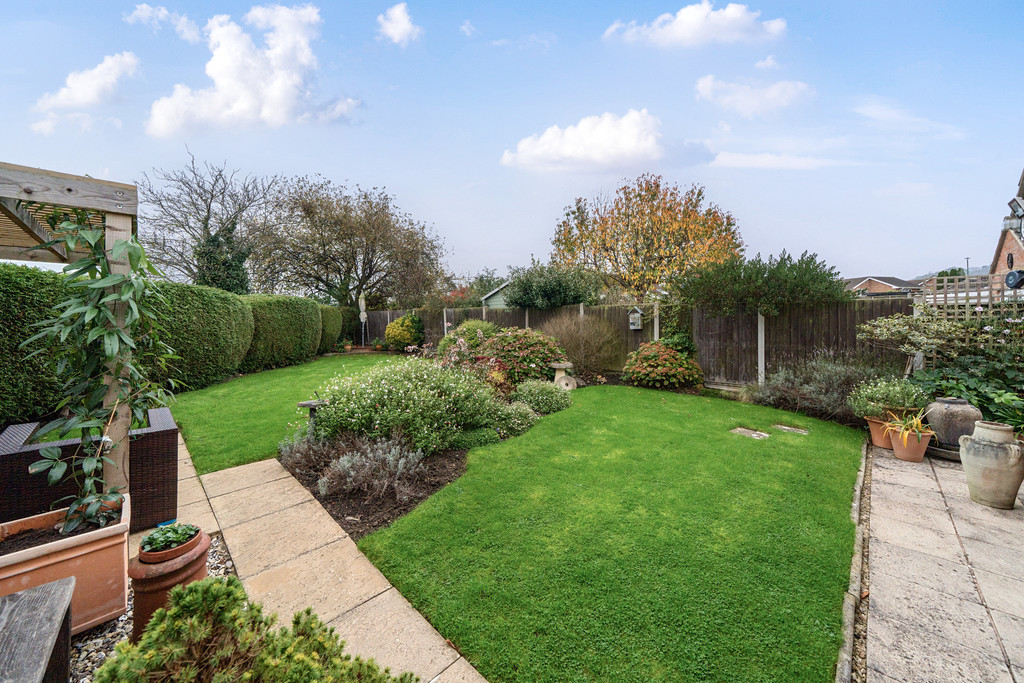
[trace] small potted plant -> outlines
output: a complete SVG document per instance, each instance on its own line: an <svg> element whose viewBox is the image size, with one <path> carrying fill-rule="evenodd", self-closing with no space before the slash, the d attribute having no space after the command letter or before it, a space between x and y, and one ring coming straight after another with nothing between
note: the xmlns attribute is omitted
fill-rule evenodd
<svg viewBox="0 0 1024 683"><path fill-rule="evenodd" d="M128 570L134 591L134 618L132 639L135 643L143 632L151 617L156 610L166 605L168 592L175 586L187 584L207 576L208 553L211 543L210 537L195 525L178 523L159 528L142 539L138 556L131 561Z"/></svg>
<svg viewBox="0 0 1024 683"><path fill-rule="evenodd" d="M885 423L885 433L891 437L894 455L899 459L912 462L921 462L934 431L924 423L925 412L923 409L911 414L898 414L890 412L889 419Z"/></svg>
<svg viewBox="0 0 1024 683"><path fill-rule="evenodd" d="M383 341L379 338L375 338L373 341L373 346L374 350L379 352L383 350Z"/></svg>
<svg viewBox="0 0 1024 683"><path fill-rule="evenodd" d="M878 378L860 384L851 392L848 402L853 412L867 421L873 446L889 449L893 448L892 441L885 427L886 416L892 413L898 415L911 414L924 407L929 398L919 386L903 378Z"/></svg>
<svg viewBox="0 0 1024 683"><path fill-rule="evenodd" d="M352 339L344 338L341 343L345 352L351 352L353 344Z"/></svg>

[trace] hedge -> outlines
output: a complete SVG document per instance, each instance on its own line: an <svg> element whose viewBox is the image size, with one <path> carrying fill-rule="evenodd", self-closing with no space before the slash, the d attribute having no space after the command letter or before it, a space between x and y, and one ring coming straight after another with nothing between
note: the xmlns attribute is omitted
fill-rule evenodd
<svg viewBox="0 0 1024 683"><path fill-rule="evenodd" d="M320 310L322 322L322 332L318 352L320 354L324 354L331 351L339 339L342 329L342 313L336 306L320 305Z"/></svg>
<svg viewBox="0 0 1024 683"><path fill-rule="evenodd" d="M319 347L322 326L319 304L312 300L300 297L275 295L246 295L241 298L251 305L254 323L254 329L252 343L241 365L241 371L247 373L303 362L315 355Z"/></svg>
<svg viewBox="0 0 1024 683"><path fill-rule="evenodd" d="M159 338L173 349L178 358L168 361L166 373L150 367L151 378L157 381L173 379L183 384L177 391L198 389L211 385L237 373L253 339L254 322L250 306L239 296L220 289L196 285L165 282L158 285L166 303L160 307L163 330Z"/></svg>
<svg viewBox="0 0 1024 683"><path fill-rule="evenodd" d="M25 361L25 356L32 351L45 345L44 340L26 349L17 348L23 341L40 330L32 324L53 317L52 307L69 297L61 273L41 270L31 267L0 262L0 425L34 421L52 412L62 397L60 382L56 379L53 354L43 353Z"/></svg>
<svg viewBox="0 0 1024 683"><path fill-rule="evenodd" d="M352 306L339 307L342 317L342 327L340 332L339 339L351 339L357 343L361 343L361 323L359 319L359 308Z"/></svg>

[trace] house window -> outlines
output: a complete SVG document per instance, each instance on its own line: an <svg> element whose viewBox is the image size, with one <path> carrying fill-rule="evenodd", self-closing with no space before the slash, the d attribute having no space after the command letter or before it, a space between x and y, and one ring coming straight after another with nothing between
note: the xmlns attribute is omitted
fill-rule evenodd
<svg viewBox="0 0 1024 683"><path fill-rule="evenodd" d="M1007 268L1012 270L1014 267L1014 257L1012 253L1007 253L1006 260Z"/></svg>

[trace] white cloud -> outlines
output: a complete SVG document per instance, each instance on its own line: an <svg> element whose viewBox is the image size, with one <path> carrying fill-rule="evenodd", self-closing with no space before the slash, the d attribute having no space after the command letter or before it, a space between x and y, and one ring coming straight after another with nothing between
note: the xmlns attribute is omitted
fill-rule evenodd
<svg viewBox="0 0 1024 683"><path fill-rule="evenodd" d="M856 113L868 119L882 127L897 131L929 135L943 139L956 140L962 139L966 136L963 131L952 125L933 121L923 117L916 116L903 109L879 100L872 100L853 109Z"/></svg>
<svg viewBox="0 0 1024 683"><path fill-rule="evenodd" d="M152 6L144 3L136 5L132 13L123 18L129 24L141 24L149 26L154 30L158 30L163 23L170 23L181 38L191 43L198 43L201 37L198 26L185 15L170 11L164 6Z"/></svg>
<svg viewBox="0 0 1024 683"><path fill-rule="evenodd" d="M765 59L758 61L754 64L755 68L766 70L769 69L775 69L779 68L779 65L774 56L775 55L768 55Z"/></svg>
<svg viewBox="0 0 1024 683"><path fill-rule="evenodd" d="M781 153L750 153L718 152L709 166L721 168L780 170L812 170L828 166L847 165L848 162L817 157L803 156Z"/></svg>
<svg viewBox="0 0 1024 683"><path fill-rule="evenodd" d="M34 109L41 112L45 112L61 109L77 109L94 106L105 100L115 89L119 80L134 73L139 63L138 59L132 52L123 52L113 55L107 55L97 67L81 71L72 71L66 78L65 86L55 93L44 94L37 102Z"/></svg>
<svg viewBox="0 0 1024 683"><path fill-rule="evenodd" d="M676 14L664 13L648 24L638 24L635 20L625 24L617 20L602 34L605 39L621 38L625 43L648 43L661 47L694 47L714 43L751 43L778 38L785 32L786 22L783 18L759 21L760 11L750 11L746 5L731 3L722 9L715 10L711 0L703 0L699 3L682 7Z"/></svg>
<svg viewBox="0 0 1024 683"><path fill-rule="evenodd" d="M378 15L377 19L379 26L378 32L393 43L405 48L411 41L416 40L423 32L422 28L413 24L408 11L407 3L403 2L388 8L384 14Z"/></svg>
<svg viewBox="0 0 1024 683"><path fill-rule="evenodd" d="M631 109L621 117L611 113L586 117L577 124L562 128L552 125L541 134L530 136L519 141L515 152L504 151L501 161L503 165L543 171L579 169L612 168L657 160L663 156L659 129L661 121L644 110Z"/></svg>
<svg viewBox="0 0 1024 683"><path fill-rule="evenodd" d="M695 88L698 100L705 99L724 109L734 112L747 118L753 118L788 106L804 95L814 91L808 84L797 81L782 81L763 87L756 87L744 84L719 81L712 75L707 75L696 82Z"/></svg>
<svg viewBox="0 0 1024 683"><path fill-rule="evenodd" d="M473 37L477 33L477 29L473 25L470 20L466 19L460 26L459 29L465 36L469 37Z"/></svg>
<svg viewBox="0 0 1024 683"><path fill-rule="evenodd" d="M253 7L244 17L245 23L264 33L263 46L257 47L252 37L227 15L219 15L210 19L204 29L211 55L204 70L212 81L211 87L195 90L184 84L176 84L171 95L158 99L152 105L146 132L157 137L170 136L193 122L218 126L261 125L277 127L295 122L329 122L347 114L359 103L347 97L316 106L311 101L311 76L318 66L311 45L321 21L318 9L311 5L290 8L274 5Z"/></svg>

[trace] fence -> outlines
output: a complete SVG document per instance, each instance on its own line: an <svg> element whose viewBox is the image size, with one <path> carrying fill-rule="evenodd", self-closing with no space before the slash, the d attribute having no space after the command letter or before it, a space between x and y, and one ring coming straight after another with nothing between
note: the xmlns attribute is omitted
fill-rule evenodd
<svg viewBox="0 0 1024 683"><path fill-rule="evenodd" d="M1024 310L1024 289L1010 289L1005 285L1005 275L973 275L938 278L932 278L924 284L919 300L933 308L940 317L962 321L980 317L978 307L983 309L980 313L1018 317Z"/></svg>
<svg viewBox="0 0 1024 683"><path fill-rule="evenodd" d="M704 371L706 384L732 386L756 383L768 371L790 362L804 360L823 349L856 351L864 349L865 345L856 339L857 325L872 319L898 313L912 313L912 303L906 298L863 299L814 307L795 307L783 311L777 316L767 317L751 314L728 316L709 316L699 309L692 312L692 330L699 363Z"/></svg>
<svg viewBox="0 0 1024 683"><path fill-rule="evenodd" d="M644 325L642 330L629 330L628 318L633 306L581 306L573 305L548 310L528 309L493 309L471 308L447 309L432 311L423 309L405 310L369 311L367 315L367 342L377 338L383 339L386 326L392 321L412 311L424 321L426 342L436 345L443 336L446 324L449 331L468 319L485 319L499 327L540 328L548 321L564 313L600 318L609 322L620 334L613 366L608 370L620 370L625 363L627 354L638 349L641 344L655 339L655 330L660 324L660 316L653 306L640 306L644 313Z"/></svg>

